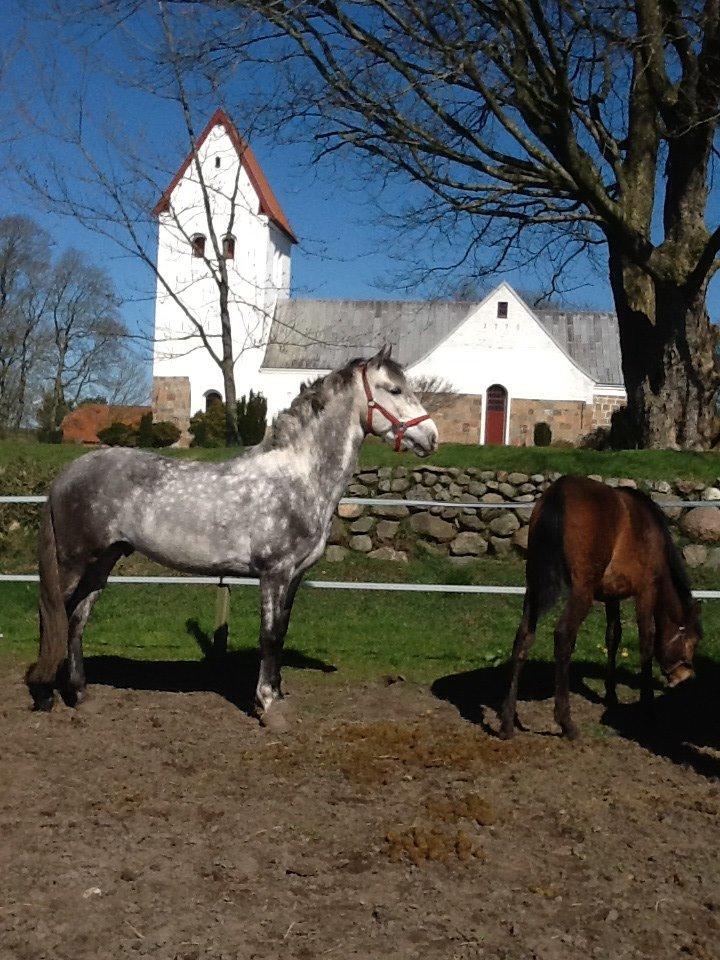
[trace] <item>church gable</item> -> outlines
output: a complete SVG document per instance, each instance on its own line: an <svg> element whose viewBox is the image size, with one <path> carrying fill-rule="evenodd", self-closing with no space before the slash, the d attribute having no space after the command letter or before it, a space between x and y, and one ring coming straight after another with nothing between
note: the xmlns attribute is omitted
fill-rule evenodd
<svg viewBox="0 0 720 960"><path fill-rule="evenodd" d="M503 283L471 311L463 322L411 369L411 373L437 376L442 373L458 391L470 393L483 393L493 384L501 385L513 396L541 399L561 398L586 401L592 393L593 380L589 373L557 342L540 321L508 284Z"/></svg>
<svg viewBox="0 0 720 960"><path fill-rule="evenodd" d="M182 209L183 201L179 200L176 192L183 182L197 180L197 174L193 161L197 156L202 164L203 176L212 194L214 184L228 197L234 195L236 167L238 160L242 166L242 174L238 180L239 194L253 213L265 216L293 243L297 242L297 238L252 149L243 139L224 110L218 108L210 119L198 138L195 149L188 154L155 207L153 213L158 216L169 211L172 203L174 210Z"/></svg>
<svg viewBox="0 0 720 960"><path fill-rule="evenodd" d="M289 300L279 303L263 363L264 369L331 369L386 342L393 345L395 357L413 373L431 373L452 382L456 388L472 393L482 392L485 375L505 378L525 397L531 389L546 397L553 384L570 391L570 396L586 396L594 381L622 387L617 319L610 313L532 311L508 284L501 284L480 303L449 301L407 301Z"/></svg>

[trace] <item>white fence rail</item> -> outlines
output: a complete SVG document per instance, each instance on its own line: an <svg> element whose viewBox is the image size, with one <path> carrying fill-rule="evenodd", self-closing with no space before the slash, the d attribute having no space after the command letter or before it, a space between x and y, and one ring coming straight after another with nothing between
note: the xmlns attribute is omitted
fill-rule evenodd
<svg viewBox="0 0 720 960"><path fill-rule="evenodd" d="M525 591L524 586L476 584L450 584L305 580L301 586L312 589L348 590L419 593L469 594L479 595L522 596ZM519 502L509 501L492 503L410 500L403 499L351 497L342 499L340 503L370 506L409 506L429 508L482 510L487 509L532 509L537 501ZM258 586L258 578L242 577L166 576L127 576L109 577L109 583L170 585ZM47 500L46 496L5 495L0 497L0 504L40 504ZM720 501L678 501L660 503L663 508L709 506L720 507ZM40 577L36 574L0 574L0 582L15 582L38 583ZM697 599L720 599L720 590L697 590L692 592Z"/></svg>

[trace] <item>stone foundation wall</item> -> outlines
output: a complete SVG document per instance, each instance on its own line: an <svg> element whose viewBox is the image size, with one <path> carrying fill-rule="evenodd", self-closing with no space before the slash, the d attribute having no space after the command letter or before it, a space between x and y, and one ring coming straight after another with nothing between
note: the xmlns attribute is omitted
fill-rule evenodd
<svg viewBox="0 0 720 960"><path fill-rule="evenodd" d="M190 442L189 425L191 413L190 407L191 403L190 382L189 377L154 377L152 388L152 407L154 421L170 421L181 430L181 437L176 445L182 447L188 447Z"/></svg>
<svg viewBox="0 0 720 960"><path fill-rule="evenodd" d="M592 429L600 427L606 428L610 427L612 414L617 410L624 406L626 402L623 398L615 396L596 396L593 401L592 420Z"/></svg>
<svg viewBox="0 0 720 960"><path fill-rule="evenodd" d="M555 401L510 399L509 445L532 446L535 423L545 422L550 425L553 442L561 441L573 443L592 429L591 415L586 404L581 401Z"/></svg>
<svg viewBox="0 0 720 960"><path fill-rule="evenodd" d="M345 494L349 497L369 497L385 500L429 500L432 506L340 504L333 519L326 559L335 562L355 552L386 560L402 561L427 555L441 555L460 565L479 557L523 556L526 550L528 525L533 505L558 473L533 474L420 465L412 469L400 465L358 471ZM641 487L660 505L669 521L672 532L689 566L704 566L720 570L720 477L713 486L693 481L652 481L637 483L632 479L611 477L604 480L609 486ZM29 535L35 538L41 513L34 505L0 505L0 548L8 548L7 556L20 555ZM45 468L30 474L25 466L18 469L0 468L2 493L44 494L56 473ZM666 505L676 500L712 502L710 506L679 507ZM458 507L458 502L487 504L487 508L480 511ZM35 569L34 539L26 570ZM16 571L15 558L5 572ZM499 504L513 504L509 509Z"/></svg>
<svg viewBox="0 0 720 960"><path fill-rule="evenodd" d="M478 444L480 439L482 400L481 395L459 394L433 394L423 398L424 406L434 419L443 443Z"/></svg>
<svg viewBox="0 0 720 960"><path fill-rule="evenodd" d="M378 559L404 561L414 556L444 555L460 565L482 556L524 555L527 547L528 526L533 504L559 473L528 475L520 472L490 471L429 466L412 470L399 466L363 470L357 473L347 492L348 497L436 501L430 508L403 505L371 506L350 503L340 504L333 520L326 557L330 561L340 561L353 551ZM607 478L603 481L610 486L642 487L660 506L673 500L706 500L719 502L717 507L663 507L688 566L708 565L720 569L720 477L717 487L691 481L656 481L639 484L628 478ZM484 510L463 509L453 506L453 501L488 504ZM514 503L518 508L493 509L493 504Z"/></svg>

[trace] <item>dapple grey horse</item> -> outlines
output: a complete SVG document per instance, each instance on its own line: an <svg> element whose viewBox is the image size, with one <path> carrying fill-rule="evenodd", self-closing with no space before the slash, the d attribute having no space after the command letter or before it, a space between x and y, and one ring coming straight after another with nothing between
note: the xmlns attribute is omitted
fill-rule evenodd
<svg viewBox="0 0 720 960"><path fill-rule="evenodd" d="M53 481L42 521L39 545L40 593L40 642L38 662L28 670L27 681L36 709L51 710L56 686L69 704L81 703L86 693L81 638L91 610L119 557L136 551L164 565L189 573L224 576L258 576L261 591L260 668L256 692L256 708L265 712L281 694L280 659L294 598L303 574L323 553L335 509L355 468L363 437L373 434L424 457L437 448L437 428L416 399L400 367L385 348L369 360L358 359L302 388L288 409L277 417L262 443L223 463L188 462L128 448L101 449L73 462Z"/></svg>

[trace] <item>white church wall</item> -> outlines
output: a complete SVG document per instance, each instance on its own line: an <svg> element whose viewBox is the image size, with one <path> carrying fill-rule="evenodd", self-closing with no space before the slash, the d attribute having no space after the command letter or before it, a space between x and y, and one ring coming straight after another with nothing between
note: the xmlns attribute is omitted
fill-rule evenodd
<svg viewBox="0 0 720 960"><path fill-rule="evenodd" d="M290 283L290 240L260 213L259 199L223 125L215 126L200 147L199 158L209 197L211 214L220 246L226 232L236 237L234 260L226 260L231 290L230 311L236 367L237 396L259 387L259 372L277 296L288 296ZM158 270L153 375L160 377L189 376L191 385L191 412L204 408L206 392L213 389L224 395L221 371L202 342L188 313L202 325L215 352L221 354L218 288L204 259L193 257L189 240L195 233L206 236L205 253L208 260L217 263L197 171L193 162L173 190L170 210L159 215ZM177 295L171 297L165 284Z"/></svg>
<svg viewBox="0 0 720 960"><path fill-rule="evenodd" d="M592 402L594 381L578 367L550 337L508 284L500 284L454 332L428 355L408 370L409 376L439 376L450 382L458 393L484 395L491 385L500 384L507 390L509 403L514 398ZM507 303L507 318L498 317L499 302Z"/></svg>

